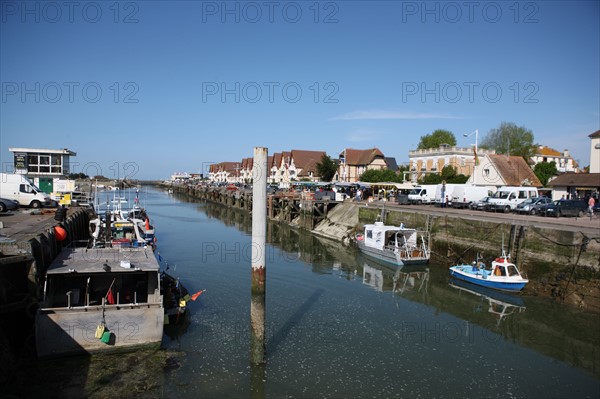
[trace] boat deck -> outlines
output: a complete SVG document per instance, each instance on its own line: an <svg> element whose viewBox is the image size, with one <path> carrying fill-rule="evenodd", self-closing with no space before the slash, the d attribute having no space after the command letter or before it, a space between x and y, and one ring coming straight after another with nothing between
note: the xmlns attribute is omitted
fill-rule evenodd
<svg viewBox="0 0 600 399"><path fill-rule="evenodd" d="M141 247L137 248L73 248L61 251L53 262L48 270L47 274L84 273L103 273L105 265L109 266L111 272L129 272L133 270L144 271L158 271L160 266L151 248L147 247Z"/></svg>

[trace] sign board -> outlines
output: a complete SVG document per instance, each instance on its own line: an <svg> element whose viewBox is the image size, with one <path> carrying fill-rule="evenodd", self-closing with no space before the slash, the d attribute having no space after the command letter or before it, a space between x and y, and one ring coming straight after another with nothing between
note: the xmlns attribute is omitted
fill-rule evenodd
<svg viewBox="0 0 600 399"><path fill-rule="evenodd" d="M14 166L16 170L20 169L24 169L27 170L28 166L27 157L27 153L19 152L21 153L14 153Z"/></svg>

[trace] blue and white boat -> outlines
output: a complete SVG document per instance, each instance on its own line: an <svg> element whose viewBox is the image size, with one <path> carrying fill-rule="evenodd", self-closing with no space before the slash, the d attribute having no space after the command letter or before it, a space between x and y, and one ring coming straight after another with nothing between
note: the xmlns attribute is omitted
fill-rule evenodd
<svg viewBox="0 0 600 399"><path fill-rule="evenodd" d="M509 261L509 256L504 254L491 262L491 267L487 267L483 262L477 261L470 265L464 264L450 267L449 271L451 276L457 279L481 286L498 290L517 292L523 289L529 280L523 277L516 266Z"/></svg>

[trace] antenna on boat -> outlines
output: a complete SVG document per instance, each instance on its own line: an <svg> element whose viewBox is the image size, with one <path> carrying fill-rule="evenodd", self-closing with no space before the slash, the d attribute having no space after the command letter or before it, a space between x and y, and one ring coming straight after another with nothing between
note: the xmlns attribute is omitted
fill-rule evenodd
<svg viewBox="0 0 600 399"><path fill-rule="evenodd" d="M383 223L385 223L385 202L383 202L383 203L380 216L380 221Z"/></svg>

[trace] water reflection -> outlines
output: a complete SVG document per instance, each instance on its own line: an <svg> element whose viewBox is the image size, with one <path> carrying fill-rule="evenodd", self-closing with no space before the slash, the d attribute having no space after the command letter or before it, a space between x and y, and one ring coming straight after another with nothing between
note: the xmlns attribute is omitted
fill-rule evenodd
<svg viewBox="0 0 600 399"><path fill-rule="evenodd" d="M363 258L363 283L379 292L390 291L396 295L401 295L408 291L414 291L427 295L427 290L430 271L428 265L394 267L385 265Z"/></svg>
<svg viewBox="0 0 600 399"><path fill-rule="evenodd" d="M497 327L507 317L513 314L524 312L526 308L525 301L521 297L484 288L456 279L450 279L449 286L458 290L459 296L471 296L473 304L473 308L475 312L487 312L492 314L497 320Z"/></svg>

